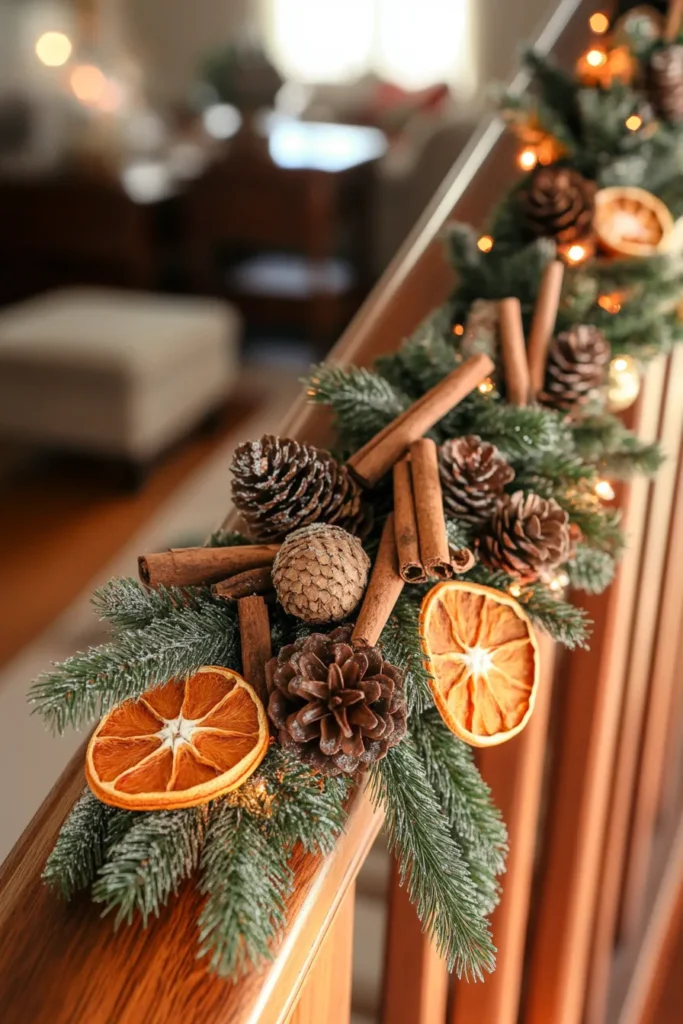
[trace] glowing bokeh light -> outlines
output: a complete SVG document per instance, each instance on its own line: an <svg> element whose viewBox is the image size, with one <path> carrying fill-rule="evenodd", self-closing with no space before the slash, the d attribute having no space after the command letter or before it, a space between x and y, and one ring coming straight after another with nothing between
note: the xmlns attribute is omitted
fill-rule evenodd
<svg viewBox="0 0 683 1024"><path fill-rule="evenodd" d="M64 65L72 54L72 45L70 39L63 32L49 31L42 34L37 40L35 46L35 52L39 60L48 67L58 67Z"/></svg>
<svg viewBox="0 0 683 1024"><path fill-rule="evenodd" d="M596 34L601 35L607 32L609 28L609 18L602 12L596 12L589 18L589 24L592 31Z"/></svg>
<svg viewBox="0 0 683 1024"><path fill-rule="evenodd" d="M101 69L94 65L83 64L75 66L68 77L73 93L80 102L90 106L99 106L107 95L108 81Z"/></svg>
<svg viewBox="0 0 683 1024"><path fill-rule="evenodd" d="M478 240L477 245L481 252L487 253L491 251L493 247L494 243L493 238L489 235L482 235Z"/></svg>

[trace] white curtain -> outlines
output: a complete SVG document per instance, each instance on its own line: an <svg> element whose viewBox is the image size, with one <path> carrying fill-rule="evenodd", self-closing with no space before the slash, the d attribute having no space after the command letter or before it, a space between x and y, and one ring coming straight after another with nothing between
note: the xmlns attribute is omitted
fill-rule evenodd
<svg viewBox="0 0 683 1024"><path fill-rule="evenodd" d="M418 89L443 80L462 93L472 89L475 79L474 56L476 49L472 23L473 0L264 0L264 22L267 48L271 58L285 77L298 82L313 83L348 82L370 71L406 89Z"/></svg>

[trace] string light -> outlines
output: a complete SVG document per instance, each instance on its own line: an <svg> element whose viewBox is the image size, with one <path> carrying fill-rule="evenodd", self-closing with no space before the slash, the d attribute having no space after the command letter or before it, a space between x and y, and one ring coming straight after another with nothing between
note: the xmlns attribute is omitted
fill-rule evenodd
<svg viewBox="0 0 683 1024"><path fill-rule="evenodd" d="M465 328L462 324L455 324L452 329L452 333L457 336L463 336Z"/></svg>
<svg viewBox="0 0 683 1024"><path fill-rule="evenodd" d="M487 253L491 251L493 247L494 243L493 238L489 235L483 235L478 239L477 246L483 253Z"/></svg>
<svg viewBox="0 0 683 1024"><path fill-rule="evenodd" d="M515 598L521 597L522 589L518 584L511 584L508 589L509 594Z"/></svg>
<svg viewBox="0 0 683 1024"><path fill-rule="evenodd" d="M589 19L589 26L594 33L598 35L602 35L606 33L609 27L609 19L603 12L595 12Z"/></svg>
<svg viewBox="0 0 683 1024"><path fill-rule="evenodd" d="M600 295L597 301L599 306L607 312L611 314L617 314L621 309L621 303L616 296L610 295Z"/></svg>
<svg viewBox="0 0 683 1024"><path fill-rule="evenodd" d="M573 264L577 264L583 261L587 255L587 249L582 245L577 243L570 246L566 252L566 256L568 261Z"/></svg>
<svg viewBox="0 0 683 1024"><path fill-rule="evenodd" d="M585 58L587 64L594 68L602 67L607 61L607 55L603 50L595 49L591 49L586 53Z"/></svg>
<svg viewBox="0 0 683 1024"><path fill-rule="evenodd" d="M527 148L520 153L517 160L519 166L522 170L529 171L533 169L538 162L538 157L535 150Z"/></svg>
<svg viewBox="0 0 683 1024"><path fill-rule="evenodd" d="M605 501L611 501L614 499L615 495L614 489L608 480L602 479L596 482L594 490L598 497Z"/></svg>
<svg viewBox="0 0 683 1024"><path fill-rule="evenodd" d="M551 579L548 584L550 590L556 593L563 591L570 584L570 578L567 572L563 570L559 570Z"/></svg>
<svg viewBox="0 0 683 1024"><path fill-rule="evenodd" d="M487 394L493 391L494 387L494 383L490 377L486 377L478 386L478 389L481 394Z"/></svg>
<svg viewBox="0 0 683 1024"><path fill-rule="evenodd" d="M634 132L638 130L642 126L643 122L641 117L637 114L633 114L626 119L625 124L626 128Z"/></svg>
<svg viewBox="0 0 683 1024"><path fill-rule="evenodd" d="M617 372L623 372L628 369L628 360L624 357L618 357L614 359L613 364L614 370Z"/></svg>
<svg viewBox="0 0 683 1024"><path fill-rule="evenodd" d="M58 67L64 65L72 54L72 45L70 39L63 32L49 31L42 34L35 43L35 52L38 58L47 67Z"/></svg>

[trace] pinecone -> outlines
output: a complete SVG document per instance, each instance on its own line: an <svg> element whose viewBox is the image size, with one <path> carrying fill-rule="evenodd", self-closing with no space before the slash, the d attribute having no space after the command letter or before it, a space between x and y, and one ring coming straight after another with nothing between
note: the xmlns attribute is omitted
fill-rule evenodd
<svg viewBox="0 0 683 1024"><path fill-rule="evenodd" d="M594 392L603 385L610 359L610 346L601 331L593 325L580 325L558 335L550 345L546 369L544 390L539 396L539 401L543 404L560 410L569 411L588 402Z"/></svg>
<svg viewBox="0 0 683 1024"><path fill-rule="evenodd" d="M251 535L256 541L271 542L281 540L291 531L315 522L334 523L353 533L365 534L368 526L368 510L363 501L361 489L346 467L338 463L327 451L286 438L264 435L260 440L246 442L236 448L230 468L233 474L232 493L235 505L242 514Z"/></svg>
<svg viewBox="0 0 683 1024"><path fill-rule="evenodd" d="M337 526L314 524L292 533L286 538L276 556L273 567L273 581L278 598L287 613L311 623L327 623L342 620L354 610L363 596L367 583L370 561L359 540Z"/></svg>
<svg viewBox="0 0 683 1024"><path fill-rule="evenodd" d="M679 123L683 121L683 45L668 45L655 50L650 59L647 76L649 98L657 114L663 119L672 123Z"/></svg>
<svg viewBox="0 0 683 1024"><path fill-rule="evenodd" d="M573 168L558 166L539 166L533 174L526 188L521 192L519 200L525 225L533 237L551 237L559 243L567 244L591 234L596 186Z"/></svg>
<svg viewBox="0 0 683 1024"><path fill-rule="evenodd" d="M283 747L296 750L300 757L328 775L348 774L362 771L385 755L390 747L397 745L405 735L407 715L402 672L384 660L378 647L351 644L351 627L340 627L328 634L312 634L285 647L265 666L269 697L268 716L278 730L278 740Z"/></svg>
<svg viewBox="0 0 683 1024"><path fill-rule="evenodd" d="M489 520L506 486L514 477L514 471L508 464L495 445L483 441L476 434L448 440L439 448L439 466L444 508L448 515L475 524L480 524Z"/></svg>
<svg viewBox="0 0 683 1024"><path fill-rule="evenodd" d="M518 491L504 497L493 514L488 530L481 543L480 552L481 560L490 568L503 571L512 576L528 581L535 580L542 571L554 569L569 558L571 543L567 513L552 499L545 499L536 494Z"/></svg>

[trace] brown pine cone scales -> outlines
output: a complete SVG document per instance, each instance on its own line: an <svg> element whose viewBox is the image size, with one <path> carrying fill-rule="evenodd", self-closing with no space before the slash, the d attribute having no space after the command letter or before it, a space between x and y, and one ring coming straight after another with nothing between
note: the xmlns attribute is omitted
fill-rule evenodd
<svg viewBox="0 0 683 1024"><path fill-rule="evenodd" d="M610 358L610 346L601 331L593 325L580 325L558 335L551 343L548 354L544 390L538 397L542 404L567 412L586 404L597 390L603 385L608 369Z"/></svg>
<svg viewBox="0 0 683 1024"><path fill-rule="evenodd" d="M407 710L403 690L403 674L399 669L385 661L378 647L351 645L351 627L340 627L328 634L313 634L285 647L266 666L267 689L269 693L268 716L277 729L279 742L283 747L295 750L301 758L326 774L334 775L361 772L386 755L389 748L398 744L406 733Z"/></svg>
<svg viewBox="0 0 683 1024"><path fill-rule="evenodd" d="M254 540L265 542L279 541L291 531L315 522L334 523L353 533L364 534L368 524L368 509L363 503L361 489L346 467L337 462L328 451L285 438L265 434L261 439L244 443L236 448L230 468L233 474L232 494L235 505L242 515Z"/></svg>
<svg viewBox="0 0 683 1024"><path fill-rule="evenodd" d="M439 467L442 489L444 509L450 517L462 519L474 524L480 524L489 520L506 486L514 477L514 472L495 445L482 441L476 434L448 440L439 448Z"/></svg>
<svg viewBox="0 0 683 1024"><path fill-rule="evenodd" d="M486 534L481 540L480 555L482 562L494 570L501 570L512 576L528 581L536 579L542 571L552 570L567 560L571 549L570 531L567 514L554 499L545 499L535 494L518 491L503 498L493 515Z"/></svg>
<svg viewBox="0 0 683 1024"><path fill-rule="evenodd" d="M311 623L326 623L339 621L354 611L362 598L367 584L370 560L357 539L339 527L322 524L314 524L291 533L283 543L274 561L272 577L278 599L287 613Z"/></svg>
<svg viewBox="0 0 683 1024"><path fill-rule="evenodd" d="M520 194L519 200L524 223L529 233L535 237L547 237L555 239L559 243L570 243L583 238L591 234L596 186L573 168L558 166L539 166L532 175L526 187Z"/></svg>
<svg viewBox="0 0 683 1024"><path fill-rule="evenodd" d="M668 45L655 50L650 59L647 78L649 98L657 114L669 123L679 123L683 121L683 45Z"/></svg>

